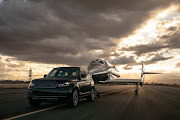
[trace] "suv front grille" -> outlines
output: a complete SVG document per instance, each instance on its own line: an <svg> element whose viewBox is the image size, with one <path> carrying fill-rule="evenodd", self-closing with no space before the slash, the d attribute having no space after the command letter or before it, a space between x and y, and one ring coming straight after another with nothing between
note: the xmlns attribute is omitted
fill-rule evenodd
<svg viewBox="0 0 180 120"><path fill-rule="evenodd" d="M35 83L35 88L56 88L57 86L57 82L39 82Z"/></svg>

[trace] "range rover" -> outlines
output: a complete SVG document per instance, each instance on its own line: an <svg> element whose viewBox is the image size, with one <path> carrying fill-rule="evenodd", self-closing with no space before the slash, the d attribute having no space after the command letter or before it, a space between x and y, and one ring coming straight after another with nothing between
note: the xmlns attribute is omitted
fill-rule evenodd
<svg viewBox="0 0 180 120"><path fill-rule="evenodd" d="M48 75L44 75L44 78L39 79L35 79L31 81L28 87L28 98L30 105L34 106L38 106L39 105L43 102L52 101L60 101L64 100L68 102L68 104L72 106L72 107L76 107L78 103L79 99L79 98L86 97L89 101L93 101L95 97L95 93L94 82L89 74L84 70L79 67L57 67L59 68L55 68L51 71L50 71Z"/></svg>

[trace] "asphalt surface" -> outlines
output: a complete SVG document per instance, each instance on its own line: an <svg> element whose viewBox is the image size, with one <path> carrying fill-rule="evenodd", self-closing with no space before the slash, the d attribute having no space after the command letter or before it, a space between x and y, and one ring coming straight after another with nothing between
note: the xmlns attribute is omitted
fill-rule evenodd
<svg viewBox="0 0 180 120"><path fill-rule="evenodd" d="M131 86L125 85L115 85L101 84L95 86L101 94L101 98L96 98L94 102L89 102L85 100L80 101L77 108L69 108L66 104L62 103L44 103L40 106L36 108L31 107L28 103L26 94L27 90L25 89L8 89L0 90L0 119L4 119L8 118L9 120L13 119L22 120L64 120L108 120L137 120L135 119L142 120L180 120L180 88L175 87L157 86L152 86L148 85L143 87L139 89L139 94L138 96L134 94L134 86L130 85Z"/></svg>

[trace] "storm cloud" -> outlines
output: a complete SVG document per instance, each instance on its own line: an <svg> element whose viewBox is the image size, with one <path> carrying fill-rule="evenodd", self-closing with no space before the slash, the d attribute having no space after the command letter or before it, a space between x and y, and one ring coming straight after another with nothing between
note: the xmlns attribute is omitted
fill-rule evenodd
<svg viewBox="0 0 180 120"><path fill-rule="evenodd" d="M136 64L137 63L134 57L135 56L128 56L130 57L124 56L119 56L121 57L116 57L115 59L111 59L107 60L112 64L115 65L119 65L128 64L128 65L132 64Z"/></svg>
<svg viewBox="0 0 180 120"><path fill-rule="evenodd" d="M0 54L13 56L20 60L31 61L46 63L60 64L77 65L84 65L88 63L93 59L100 57L109 55L112 51L111 50L120 42L112 38L123 38L133 33L137 29L141 27L147 20L153 16L153 11L158 10L162 10L172 4L180 4L175 0L156 0L158 1L150 0L129 0L123 1L115 0L107 1L99 0L95 1L87 0L78 0L74 1L60 0L26 0L26 3L22 0L3 0L6 2L0 5ZM142 54L138 51L151 52L150 49L155 51L167 47L167 45L162 45L156 44L155 47L152 43L146 51L142 49L149 46L141 46L136 50L136 54ZM179 42L178 33L173 36L167 36L167 38L161 37L163 39L168 39L167 42L169 48L179 47L175 41L176 35ZM102 50L102 54L95 54L94 50ZM134 59L130 57L130 62L134 63ZM120 63L112 60L111 63L118 64ZM173 30L176 28L169 28L169 30ZM129 48L129 50L133 50L136 48ZM121 62L124 64L127 62Z"/></svg>
<svg viewBox="0 0 180 120"><path fill-rule="evenodd" d="M154 43L144 44L142 44L134 46L127 48L123 48L120 50L129 51L134 51L134 53L138 56L142 56L140 55L145 54L151 52L157 52L163 49L171 50L174 49L180 49L180 23L178 24L176 25L178 26L172 26L166 29L164 33L166 33L165 35L159 36L155 39L157 40L152 42Z"/></svg>
<svg viewBox="0 0 180 120"><path fill-rule="evenodd" d="M163 53L155 53L147 56L154 56L150 59L149 59L145 58L147 59L140 61L142 62L137 62L137 60L135 56L128 56L130 57L125 56L117 57L115 59L111 59L107 60L112 64L117 65L125 65L125 64L127 65L123 68L125 69L132 68L129 66L137 65L141 65L142 63L149 64L155 64L159 62L160 61L165 61L171 59L175 58L173 57L175 56L165 57L164 58Z"/></svg>
<svg viewBox="0 0 180 120"><path fill-rule="evenodd" d="M154 57L149 60L143 61L140 63L150 64L154 64L160 61L164 61L167 60L175 58L173 57L175 56L165 57L162 55L158 53L157 53L153 56Z"/></svg>

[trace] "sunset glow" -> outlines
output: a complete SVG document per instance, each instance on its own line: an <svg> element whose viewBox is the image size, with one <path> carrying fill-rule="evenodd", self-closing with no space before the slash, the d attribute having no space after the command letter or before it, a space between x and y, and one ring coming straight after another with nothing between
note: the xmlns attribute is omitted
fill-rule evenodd
<svg viewBox="0 0 180 120"><path fill-rule="evenodd" d="M120 8L116 5L112 6L106 6L114 9L99 8L94 6L97 11L90 8L86 10L86 4L79 6L73 6L77 9L73 10L69 3L63 7L58 8L58 12L53 7L46 4L39 3L35 4L31 1L11 2L7 2L0 0L0 20L4 22L3 27L0 28L0 35L1 42L0 51L0 80L28 80L29 70L31 68L35 78L41 77L55 67L66 66L80 66L86 68L91 61L95 59L102 59L106 60L117 67L122 74L122 78L138 78L140 75L141 64L146 63L145 70L165 73L162 75L150 75L146 77L147 82L162 82L169 83L167 79L171 79L171 84L175 83L179 84L180 68L180 48L179 44L180 22L180 6L174 2L166 4L162 7L154 6L153 5L148 9L143 9L146 7L132 9ZM28 9L23 14L19 14L22 9ZM102 13L102 9L106 9ZM125 69L125 67L129 67L129 69ZM65 14L63 16L62 10Z"/></svg>

